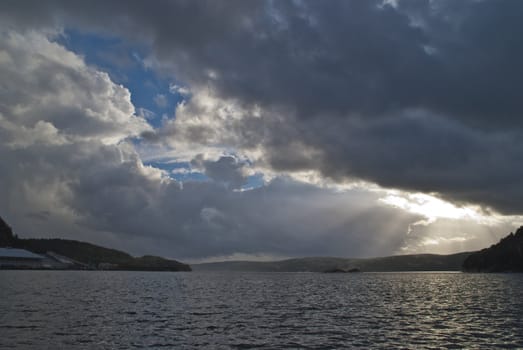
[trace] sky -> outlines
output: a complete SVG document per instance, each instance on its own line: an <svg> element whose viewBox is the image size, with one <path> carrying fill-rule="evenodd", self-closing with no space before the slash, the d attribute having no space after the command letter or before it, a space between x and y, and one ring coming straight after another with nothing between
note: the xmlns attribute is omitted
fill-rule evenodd
<svg viewBox="0 0 523 350"><path fill-rule="evenodd" d="M189 262L244 259L267 260L306 256L366 257L416 253L450 253L485 248L523 224L523 30L523 2L514 0L264 1L23 1L0 1L0 214L21 237L55 237L82 240L127 251L135 255L154 254Z"/></svg>

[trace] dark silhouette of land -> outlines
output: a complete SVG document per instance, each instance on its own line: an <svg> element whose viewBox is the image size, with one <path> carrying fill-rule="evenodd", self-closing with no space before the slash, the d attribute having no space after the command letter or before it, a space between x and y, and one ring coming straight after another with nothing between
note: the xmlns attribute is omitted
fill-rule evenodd
<svg viewBox="0 0 523 350"><path fill-rule="evenodd" d="M192 264L192 269L198 271L242 271L265 272L370 272L415 271L454 271L477 272L523 272L523 227L520 227L515 233L511 233L496 244L477 252L465 252L447 255L425 254L403 255L360 259L325 257L308 257L266 262L246 261L230 261L196 264ZM85 267L98 269L119 270L167 271L191 271L191 266L177 261L155 256L134 257L124 252L80 241L60 239L22 239L15 235L7 223L0 216L0 247L8 247L25 249L37 254L46 254L50 252L66 257Z"/></svg>
<svg viewBox="0 0 523 350"><path fill-rule="evenodd" d="M195 271L247 271L270 272L348 272L355 269L362 272L423 271L453 271L476 272L523 272L523 227L520 227L515 233L511 233L496 244L477 252L468 252L446 255L424 254L394 256L362 259L354 259L322 257L301 258L267 262L239 261L231 261L197 264L191 265Z"/></svg>
<svg viewBox="0 0 523 350"><path fill-rule="evenodd" d="M17 242L18 241L18 237L14 234L10 226L0 217L0 247L14 246Z"/></svg>
<svg viewBox="0 0 523 350"><path fill-rule="evenodd" d="M374 258L359 259L324 257L314 257L290 259L278 261L265 262L243 261L235 261L195 264L190 266L196 271L246 271L269 272L315 272L348 271L356 269L362 272L415 271L460 271L464 260L472 253L469 252L447 255L423 254L394 256Z"/></svg>
<svg viewBox="0 0 523 350"><path fill-rule="evenodd" d="M335 269L330 269L323 272L326 273L354 273L361 272L361 270L357 268L345 269L337 268L333 268Z"/></svg>
<svg viewBox="0 0 523 350"><path fill-rule="evenodd" d="M498 243L493 245L478 252L473 253L464 261L463 270L467 272L523 272L523 227L520 227L515 233L511 233L502 239Z"/></svg>
<svg viewBox="0 0 523 350"><path fill-rule="evenodd" d="M84 242L72 240L58 239L22 239L17 237L13 232L10 226L0 217L0 247L8 247L25 249L37 254L46 254L50 252L66 257L79 263L75 266L83 266L87 268L111 270L128 270L151 271L191 271L190 266L177 261L155 256L150 256L134 257L124 252L114 249L107 248Z"/></svg>

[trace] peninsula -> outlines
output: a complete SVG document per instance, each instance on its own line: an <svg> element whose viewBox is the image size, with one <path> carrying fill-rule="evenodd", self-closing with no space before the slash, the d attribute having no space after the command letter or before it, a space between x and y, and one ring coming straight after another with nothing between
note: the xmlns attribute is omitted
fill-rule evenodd
<svg viewBox="0 0 523 350"><path fill-rule="evenodd" d="M191 271L190 266L177 261L155 256L134 257L127 253L114 249L103 247L80 241L60 239L22 239L15 235L9 225L0 217L0 248L0 268L67 269L127 270L144 271Z"/></svg>

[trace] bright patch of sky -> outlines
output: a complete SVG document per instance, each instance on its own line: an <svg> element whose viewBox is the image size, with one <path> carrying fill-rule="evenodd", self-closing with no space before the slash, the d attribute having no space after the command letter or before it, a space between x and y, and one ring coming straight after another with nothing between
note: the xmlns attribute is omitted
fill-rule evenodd
<svg viewBox="0 0 523 350"><path fill-rule="evenodd" d="M480 208L471 206L457 206L451 203L430 195L421 193L406 193L398 191L389 191L388 195L381 199L382 202L391 206L399 208L411 213L421 215L428 220L422 222L428 224L433 222L438 219L466 219L478 222L492 223L495 219L495 216L482 213Z"/></svg>

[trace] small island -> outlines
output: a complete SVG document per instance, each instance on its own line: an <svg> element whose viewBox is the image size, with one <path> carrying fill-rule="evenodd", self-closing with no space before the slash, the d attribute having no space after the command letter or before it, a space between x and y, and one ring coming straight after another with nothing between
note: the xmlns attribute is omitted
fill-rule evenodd
<svg viewBox="0 0 523 350"><path fill-rule="evenodd" d="M143 271L191 271L191 266L177 261L149 255L138 257L134 257L127 253L114 249L99 246L85 242L61 239L22 239L15 235L9 225L0 217L0 269L55 269L86 270L120 270Z"/></svg>
<svg viewBox="0 0 523 350"><path fill-rule="evenodd" d="M351 268L347 269L341 268L332 268L334 269L329 269L324 271L324 273L356 273L361 272L361 270L357 268Z"/></svg>

